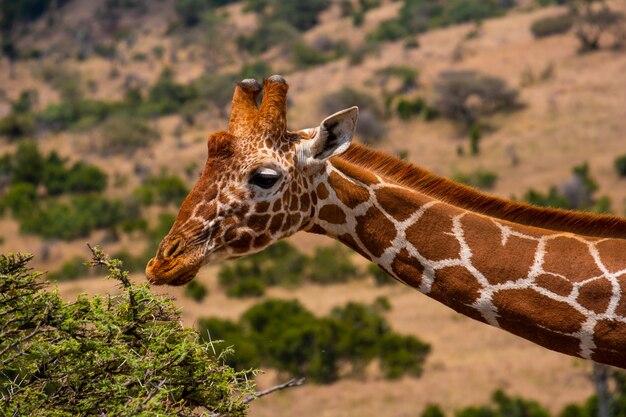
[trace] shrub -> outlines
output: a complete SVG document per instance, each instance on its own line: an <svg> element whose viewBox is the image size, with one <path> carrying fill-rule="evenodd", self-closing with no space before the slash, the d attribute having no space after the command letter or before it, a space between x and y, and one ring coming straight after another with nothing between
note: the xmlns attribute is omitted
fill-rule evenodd
<svg viewBox="0 0 626 417"><path fill-rule="evenodd" d="M175 82L173 72L168 69L163 70L156 83L153 85L148 94L148 102L142 107L141 111L145 114L155 114L159 115L172 113L177 111L185 104L193 100L198 98L198 92L194 84L187 85L181 84Z"/></svg>
<svg viewBox="0 0 626 417"><path fill-rule="evenodd" d="M399 117L403 120L407 120L416 115L421 114L425 106L425 101L421 97L417 97L413 99L409 99L401 98L398 102L396 106L396 110Z"/></svg>
<svg viewBox="0 0 626 417"><path fill-rule="evenodd" d="M160 175L148 177L139 188L134 191L135 195L139 197L141 202L146 205L150 205L156 203L163 206L172 203L176 205L180 205L189 192L189 191L182 179L175 175L169 175L164 173Z"/></svg>
<svg viewBox="0 0 626 417"><path fill-rule="evenodd" d="M338 244L328 246L317 247L311 261L307 278L312 282L325 285L344 282L360 277L359 271L350 260L351 251Z"/></svg>
<svg viewBox="0 0 626 417"><path fill-rule="evenodd" d="M12 140L29 136L33 134L35 130L35 118L33 114L29 112L11 112L11 113L0 119L0 135L6 136Z"/></svg>
<svg viewBox="0 0 626 417"><path fill-rule="evenodd" d="M492 396L492 405L477 407L469 407L459 410L455 413L455 417L475 417L479 416L484 417L515 416L540 417L550 417L549 412L540 406L537 402L531 401L518 397L510 397L500 390L496 390Z"/></svg>
<svg viewBox="0 0 626 417"><path fill-rule="evenodd" d="M65 185L65 191L72 193L79 193L100 192L104 191L107 185L107 175L102 170L95 166L86 164L81 162L77 162L69 169Z"/></svg>
<svg viewBox="0 0 626 417"><path fill-rule="evenodd" d="M2 201L2 205L10 210L15 218L24 218L30 216L34 210L37 204L37 200L38 200L36 187L30 183L14 183L9 189Z"/></svg>
<svg viewBox="0 0 626 417"><path fill-rule="evenodd" d="M258 80L261 80L271 75L272 71L271 67L265 62L261 60L256 60L243 66L240 72L240 78L243 79L250 78Z"/></svg>
<svg viewBox="0 0 626 417"><path fill-rule="evenodd" d="M380 365L386 378L391 379L395 379L407 374L414 376L420 376L423 371L423 364L431 349L429 345L412 336L405 336L393 333L388 333L383 335L379 343L380 355Z"/></svg>
<svg viewBox="0 0 626 417"><path fill-rule="evenodd" d="M67 261L61 266L60 270L53 272L47 274L47 278L52 281L66 281L75 280L89 275L91 271L87 264L86 259L81 256L75 256Z"/></svg>
<svg viewBox="0 0 626 417"><path fill-rule="evenodd" d="M37 234L45 238L56 238L66 240L70 240L80 237L86 237L93 229L112 228L121 222L124 218L123 204L119 201L113 200L107 200L102 197L91 195L73 197L67 204L57 201L49 201L45 204L39 206L27 217L20 218L22 232Z"/></svg>
<svg viewBox="0 0 626 417"><path fill-rule="evenodd" d="M270 20L288 22L300 31L305 31L316 25L318 21L318 15L330 5L330 0L313 0L304 2L296 0L269 0L265 1L253 0L246 0L246 10L253 10L258 13L263 13L270 12L265 16Z"/></svg>
<svg viewBox="0 0 626 417"><path fill-rule="evenodd" d="M434 87L437 94L436 106L443 116L462 123L468 127L474 125L480 116L487 115L499 111L514 108L517 104L517 91L508 88L504 80L494 77L481 75L472 71L446 71L441 74Z"/></svg>
<svg viewBox="0 0 626 417"><path fill-rule="evenodd" d="M571 28L573 24L573 16L569 13L565 13L560 15L547 17L536 20L532 23L530 30L535 38L541 38L559 34L567 33Z"/></svg>
<svg viewBox="0 0 626 417"><path fill-rule="evenodd" d="M108 268L109 276L123 284L121 294L89 298L84 294L72 302L63 301L56 291L47 291L40 279L41 274L28 269L29 256L0 256L0 350L2 354L0 386L3 411L12 415L134 415L193 416L200 406L210 414L240 416L246 415L246 407L242 400L253 392L246 375L211 359L211 346L200 341L196 331L180 327L180 313L169 299L152 295L147 285L133 286L118 260L108 260L103 253L95 249L92 264Z"/></svg>
<svg viewBox="0 0 626 417"><path fill-rule="evenodd" d="M295 285L302 282L305 269L309 262L306 256L302 255L291 245L285 241L279 241L264 251L225 265L220 270L218 276L220 285L227 290L227 295L238 297L263 295L267 286L280 285Z"/></svg>
<svg viewBox="0 0 626 417"><path fill-rule="evenodd" d="M376 264L370 263L367 269L368 273L373 277L375 282L377 286L381 286L391 284L395 282L395 280L381 268Z"/></svg>
<svg viewBox="0 0 626 417"><path fill-rule="evenodd" d="M351 302L343 307L334 309L328 317L316 318L297 301L277 300L267 300L248 309L243 315L239 323L216 319L203 319L199 321L199 330L205 340L224 339L224 346L234 345L238 356L228 362L237 369L246 369L262 365L270 366L295 376L305 376L317 382L328 383L338 379L341 364L350 365L355 374L362 371L371 360L383 354L381 341L390 335L395 335L380 312L384 301L371 306ZM390 350L395 346L398 350L396 355L386 351L387 362L394 365L398 376L402 374L400 367L406 365L409 373L419 375L416 369L425 360L429 347L413 337L405 338L400 335L400 343L387 342L385 349ZM413 354L406 349L417 349Z"/></svg>
<svg viewBox="0 0 626 417"><path fill-rule="evenodd" d="M626 155L622 155L622 156L617 157L614 162L614 166L616 171L620 177L626 177Z"/></svg>
<svg viewBox="0 0 626 417"><path fill-rule="evenodd" d="M241 36L236 40L239 48L247 51L252 55L256 56L278 45L284 47L291 47L295 41L299 39L300 35L296 29L288 23L284 21L278 21L263 19L256 31L249 36Z"/></svg>
<svg viewBox="0 0 626 417"><path fill-rule="evenodd" d="M249 337L241 324L227 320L215 318L203 318L198 320L197 327L199 333L202 341L209 343L216 349L216 353L218 357L224 357L226 363L233 368L240 370L249 370L260 367L262 363L261 355L258 346L253 339ZM238 353L235 355L225 355L232 347Z"/></svg>
<svg viewBox="0 0 626 417"><path fill-rule="evenodd" d="M18 144L16 152L12 159L12 166L11 179L12 183L29 183L37 186L41 181L44 165L44 160L35 142L27 141L23 141Z"/></svg>
<svg viewBox="0 0 626 417"><path fill-rule="evenodd" d="M458 182L477 188L482 189L491 189L495 184L498 178L498 175L492 172L483 170L484 169L479 169L469 173L463 173L459 172L453 175L453 179Z"/></svg>
<svg viewBox="0 0 626 417"><path fill-rule="evenodd" d="M101 129L103 140L100 146L100 152L105 155L120 154L132 154L138 150L146 147L157 138L157 134L151 128L146 121L137 118L119 115L121 116L114 116L108 119L102 124Z"/></svg>
<svg viewBox="0 0 626 417"><path fill-rule="evenodd" d="M416 69L411 67L405 66L392 65L376 71L376 75L380 80L384 87L387 84L389 80L393 78L397 79L401 83L396 93L407 93L417 88L419 71Z"/></svg>
<svg viewBox="0 0 626 417"><path fill-rule="evenodd" d="M294 65L298 68L307 68L323 64L332 59L329 55L310 46L305 41L298 41L293 48L293 57Z"/></svg>
<svg viewBox="0 0 626 417"><path fill-rule="evenodd" d="M199 303L204 299L208 292L207 288L201 283L196 280L193 280L185 287L184 294L186 297L190 298Z"/></svg>

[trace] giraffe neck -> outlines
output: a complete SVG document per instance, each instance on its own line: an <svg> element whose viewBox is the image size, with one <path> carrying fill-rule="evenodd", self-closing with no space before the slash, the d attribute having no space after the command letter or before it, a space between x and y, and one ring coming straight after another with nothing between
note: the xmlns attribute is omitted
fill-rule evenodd
<svg viewBox="0 0 626 417"><path fill-rule="evenodd" d="M447 305L462 314L505 330L556 351L626 368L626 300L622 292L626 290L626 239L589 237L537 228L490 217L439 201L414 189L407 188L341 160L334 159L316 184L317 205L315 220L309 231L330 235L377 264L398 280Z"/></svg>

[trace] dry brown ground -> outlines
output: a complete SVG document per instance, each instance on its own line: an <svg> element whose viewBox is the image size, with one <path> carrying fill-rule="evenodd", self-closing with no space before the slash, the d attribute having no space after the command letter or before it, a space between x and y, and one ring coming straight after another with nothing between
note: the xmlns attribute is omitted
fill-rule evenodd
<svg viewBox="0 0 626 417"><path fill-rule="evenodd" d="M481 168L497 172L500 177L493 192L502 196L521 195L530 187L546 192L548 186L569 179L571 167L587 160L600 186L599 194L611 195L615 212L623 214L626 203L626 182L617 178L612 166L615 157L626 152L626 53L608 50L582 56L576 54L576 42L572 35L561 35L534 41L528 28L535 18L559 12L551 8L485 21L478 39L462 42L471 24L434 31L420 37L420 49L404 50L402 42L386 44L377 55L367 58L362 65L351 67L345 59L312 69L288 74L293 102L289 112L291 126L300 127L315 124L323 118L317 103L324 95L348 86L380 93L373 79L375 70L391 65L409 65L421 69L422 94L430 96L433 82L443 69L473 69L507 79L511 86L519 87L522 72L528 67L536 73L553 64L554 78L521 89L522 110L490 119L495 130L484 138L479 157L456 157L456 146L467 143L448 122L389 121L387 138L380 146L387 151L408 150L412 161L444 175ZM297 298L319 315L349 300L370 301L382 294L388 297L394 309L387 315L395 330L420 337L434 346L422 379L407 378L392 382L383 380L373 367L363 380L344 380L329 386L310 385L256 401L251 409L251 416L417 416L427 403L440 403L447 412L465 405L484 403L497 387L539 401L554 412L568 402L584 400L590 393L589 364L545 350L516 337L465 318L414 291L398 285L383 289L364 282L326 287L308 286L295 290L271 289L270 296ZM111 189L111 195L121 196L138 183L132 168L138 161L158 171L163 167L180 174L191 161L201 167L205 157L205 138L208 132L225 127L225 123L210 114L203 116L195 127L185 131L178 147L173 135L180 119L174 115L157 121L163 139L150 150L140 152L132 159L121 157L105 159L90 151L90 144L98 140L98 133L65 133L40 139L43 150L57 149L66 156L98 164L110 172L129 177L126 189ZM162 35L167 22L163 12L151 15L133 47L122 51L128 60L120 68L122 75L136 73L149 84L155 80L164 64L171 64L180 80L189 80L202 73L205 63L188 48ZM189 302L179 289L157 289L177 297L185 324L192 325L197 318L211 315L236 319L253 301L229 300L217 289L214 266L203 269L198 279L209 286L211 294L201 305ZM324 16L323 23L306 35L308 40L324 34L346 39L354 46L362 42L364 32L395 13L399 3L387 3L368 14L364 29L357 30L331 12ZM37 87L43 104L57 100L57 93L33 76L39 63L19 63L17 80L9 80L4 62L0 66L0 86L13 98L24 88ZM79 69L85 78L97 81L99 98L117 98L122 94L121 79L109 79L110 63L98 58L82 62L68 61L70 67ZM1 251L29 251L39 255L43 241L35 237L19 235L16 223L7 219L0 220ZM87 255L83 241L53 244L50 261L36 263L39 268L54 270L71 254ZM60 284L61 293L70 299L80 292L100 293L114 289L114 284L99 278ZM128 58L135 52L148 52L156 44L177 50L178 62L171 62L167 51L163 61L135 62ZM238 5L227 9L233 18L233 30L246 31L255 24L250 15L242 16ZM291 240L305 251L325 242L324 238L301 234ZM110 253L124 246L140 253L144 243L132 236L113 246L104 246ZM68 17L78 20L89 15L90 2L71 2L76 11ZM513 167L506 152L513 146L521 161ZM461 41L465 57L456 63L451 56ZM271 372L258 380L263 387L276 381ZM277 70L287 67L278 57L272 63ZM103 238L100 232L87 239L95 244ZM626 9L624 2L613 2L618 7ZM3 152L13 146L0 144ZM229 66L239 64L236 55ZM158 3L166 10L169 2Z"/></svg>

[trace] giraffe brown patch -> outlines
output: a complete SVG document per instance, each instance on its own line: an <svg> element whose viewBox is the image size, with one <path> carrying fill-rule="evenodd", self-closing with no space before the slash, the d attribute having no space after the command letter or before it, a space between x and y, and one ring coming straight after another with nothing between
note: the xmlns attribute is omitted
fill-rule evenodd
<svg viewBox="0 0 626 417"><path fill-rule="evenodd" d="M479 321L485 321L482 315L478 310L471 306L479 296L479 292L482 287L466 268L459 266L453 266L440 269L435 272L435 279L428 295L437 300L452 308L456 311Z"/></svg>
<svg viewBox="0 0 626 417"><path fill-rule="evenodd" d="M320 209L318 218L332 224L344 224L346 221L346 216L342 209L338 206L333 204L329 204L324 206Z"/></svg>
<svg viewBox="0 0 626 417"><path fill-rule="evenodd" d="M421 204L415 197L415 193L402 189L394 187L388 187L384 188L381 188L375 191L376 198L378 202L385 211L398 221L403 221L409 218L412 214L416 212Z"/></svg>
<svg viewBox="0 0 626 417"><path fill-rule="evenodd" d="M602 278L587 283L580 288L577 300L582 306L597 313L605 312L609 304L612 293L612 285L606 278Z"/></svg>
<svg viewBox="0 0 626 417"><path fill-rule="evenodd" d="M257 231L259 231L264 230L267 226L269 222L270 218L270 215L266 214L260 215L254 214L249 216L248 221L247 223L249 227Z"/></svg>
<svg viewBox="0 0 626 417"><path fill-rule="evenodd" d="M531 325L537 332L540 326L560 333L572 333L578 331L586 317L566 302L555 300L532 289L531 288L501 290L491 298L500 315L499 321L503 328L510 330L518 326Z"/></svg>
<svg viewBox="0 0 626 417"><path fill-rule="evenodd" d="M308 232L316 234L320 234L324 235L326 234L326 230L317 224L313 224L307 231Z"/></svg>
<svg viewBox="0 0 626 417"><path fill-rule="evenodd" d="M375 256L380 256L391 243L397 233L396 229L393 223L386 218L384 214L372 206L365 214L356 218L357 223L356 228L356 232L366 248Z"/></svg>
<svg viewBox="0 0 626 417"><path fill-rule="evenodd" d="M624 340L626 340L626 323L615 320L607 320L599 320L595 327L594 332L595 336L594 340L597 346L592 357L593 360L606 363L624 368L626 368L626 356L624 353Z"/></svg>
<svg viewBox="0 0 626 417"><path fill-rule="evenodd" d="M297 195L293 193L292 192L289 196L289 210L293 212L293 211L297 211L298 209L299 200Z"/></svg>
<svg viewBox="0 0 626 417"><path fill-rule="evenodd" d="M602 262L609 272L615 273L619 271L626 270L626 240L620 239L609 239L596 244Z"/></svg>
<svg viewBox="0 0 626 417"><path fill-rule="evenodd" d="M572 292L573 288L573 284L565 279L555 275L545 274L541 274L535 278L535 282L538 286L554 293L561 296L568 296Z"/></svg>
<svg viewBox="0 0 626 417"><path fill-rule="evenodd" d="M504 240L503 235L499 227L487 218L470 213L462 218L462 228L464 232L465 240L472 252L472 263L486 278L492 284L499 284L510 281L526 278L533 264L538 242L510 235Z"/></svg>
<svg viewBox="0 0 626 417"><path fill-rule="evenodd" d="M575 337L559 333L572 333L578 331L585 318L582 314L566 303L554 300L542 295L531 289L513 289L497 292L493 298L493 303L498 309L499 316L498 321L501 328L547 348L575 356L579 356L579 340Z"/></svg>
<svg viewBox="0 0 626 417"><path fill-rule="evenodd" d="M371 259L369 255L364 253L364 252L351 235L346 233L337 237L338 240L347 246L351 248L361 255L367 259Z"/></svg>
<svg viewBox="0 0 626 417"><path fill-rule="evenodd" d="M255 206L255 212L259 213L263 213L267 211L269 209L270 203L266 201L261 201L263 202L258 202Z"/></svg>
<svg viewBox="0 0 626 417"><path fill-rule="evenodd" d="M318 198L316 192L312 192L314 193L311 193L311 202L314 207L317 203Z"/></svg>
<svg viewBox="0 0 626 417"><path fill-rule="evenodd" d="M301 210L306 210L309 208L310 204L310 198L308 194L302 194L300 197L300 204Z"/></svg>
<svg viewBox="0 0 626 417"><path fill-rule="evenodd" d="M240 236L229 245L235 253L243 253L247 252L250 248L252 243L252 236L247 232L243 232Z"/></svg>
<svg viewBox="0 0 626 417"><path fill-rule="evenodd" d="M285 215L283 213L279 213L279 214L274 215L271 220L269 230L272 231L276 231L280 230L281 226L282 226Z"/></svg>
<svg viewBox="0 0 626 417"><path fill-rule="evenodd" d="M322 183L320 183L316 188L316 193L319 198L319 199L324 200L328 198L329 194L327 187Z"/></svg>
<svg viewBox="0 0 626 417"><path fill-rule="evenodd" d="M400 252L396 256L391 264L391 268L394 274L405 283L416 288L420 286L424 269L420 262L416 258L412 257L406 249L402 248Z"/></svg>
<svg viewBox="0 0 626 417"><path fill-rule="evenodd" d="M577 282L596 276L602 275L602 273L596 264L586 244L573 238L563 236L552 239L546 243L546 247L543 268L545 271L566 276L570 281Z"/></svg>
<svg viewBox="0 0 626 417"><path fill-rule="evenodd" d="M456 238L450 235L453 225L450 210L438 210L428 209L417 222L407 228L406 233L407 238L423 257L434 261L446 259L457 259L460 255L460 245Z"/></svg>
<svg viewBox="0 0 626 417"><path fill-rule="evenodd" d="M290 215L290 222L292 226L299 225L300 222L302 218L300 213L294 213Z"/></svg>
<svg viewBox="0 0 626 417"><path fill-rule="evenodd" d="M357 185L345 179L335 172L332 172L328 178L329 185L334 191L338 199L348 207L353 208L369 200L369 191L365 188Z"/></svg>
<svg viewBox="0 0 626 417"><path fill-rule="evenodd" d="M269 244L271 240L271 239L270 235L264 233L264 234L259 235L254 238L253 246L256 248L260 248L265 246Z"/></svg>
<svg viewBox="0 0 626 417"><path fill-rule="evenodd" d="M279 199L274 202L272 209L273 212L277 212L281 210L282 208L282 199Z"/></svg>

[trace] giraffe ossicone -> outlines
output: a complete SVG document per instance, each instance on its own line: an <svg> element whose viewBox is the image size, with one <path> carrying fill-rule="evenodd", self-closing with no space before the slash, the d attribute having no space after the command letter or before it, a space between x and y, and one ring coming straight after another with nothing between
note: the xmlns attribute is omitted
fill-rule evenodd
<svg viewBox="0 0 626 417"><path fill-rule="evenodd" d="M626 368L626 219L538 208L504 200L472 190L380 152L352 142L359 110L352 107L328 117L318 127L290 132L286 127L286 99L288 86L282 76L271 76L261 85L254 80L244 80L235 87L228 130L214 133L207 139L208 157L201 177L183 203L174 224L145 270L150 283L180 285L192 280L204 263L237 258L262 250L270 244L301 230L330 235L380 266L394 278L472 318L500 328L556 351ZM260 91L265 90L260 106L257 101Z"/></svg>

